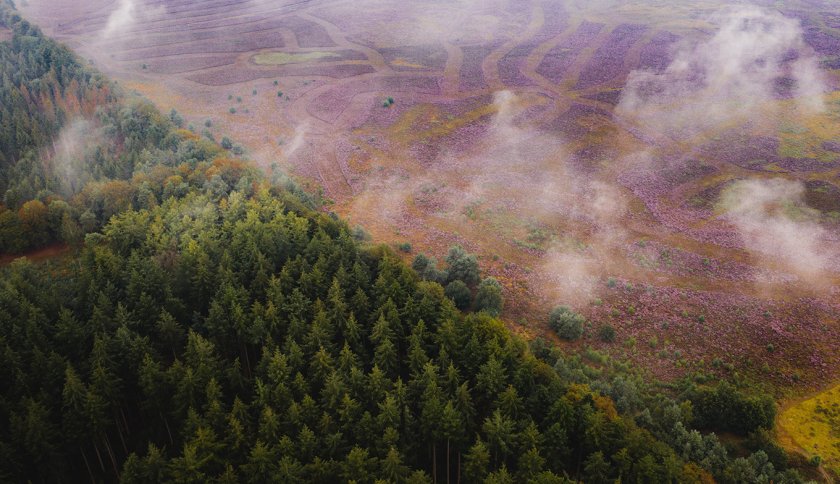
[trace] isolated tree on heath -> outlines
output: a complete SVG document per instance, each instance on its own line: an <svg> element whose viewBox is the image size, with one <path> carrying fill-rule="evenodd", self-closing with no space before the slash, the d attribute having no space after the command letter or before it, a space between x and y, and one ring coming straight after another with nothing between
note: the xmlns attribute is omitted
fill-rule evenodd
<svg viewBox="0 0 840 484"><path fill-rule="evenodd" d="M585 322L585 318L572 310L566 306L558 306L553 309L549 316L549 326L562 338L568 340L575 340L580 338L583 333L583 326Z"/></svg>
<svg viewBox="0 0 840 484"><path fill-rule="evenodd" d="M451 247L445 260L448 265L448 281L460 280L469 286L473 286L479 282L480 278L479 266L475 254L469 254L460 246L456 246Z"/></svg>

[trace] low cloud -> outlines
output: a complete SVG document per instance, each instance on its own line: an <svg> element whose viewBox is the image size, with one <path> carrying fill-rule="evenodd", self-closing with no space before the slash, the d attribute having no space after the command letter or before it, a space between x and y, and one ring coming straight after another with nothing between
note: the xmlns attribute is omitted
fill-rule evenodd
<svg viewBox="0 0 840 484"><path fill-rule="evenodd" d="M105 27L102 32L102 37L107 39L125 31L127 27L131 26L135 21L137 14L137 6L135 0L120 0L115 10L110 14Z"/></svg>
<svg viewBox="0 0 840 484"><path fill-rule="evenodd" d="M382 230L384 225L413 233L425 231L417 240L438 240L445 237L434 224L420 229L414 223L412 211L420 209L433 218L446 218L470 226L475 219L478 227L487 228L504 219L504 226L496 236L499 244L533 243L541 253L526 277L553 303L584 305L596 296L607 266L618 248L628 239L620 223L627 209L627 201L619 188L576 166L573 155L569 153L563 139L530 123L531 115L546 107L539 96L503 90L495 93L492 100L494 113L486 122L482 132L445 150L431 162L431 168L421 173L398 170L382 171L354 200L350 212L359 216L358 222L369 224L372 231ZM538 233L539 240L530 243L528 237Z"/></svg>
<svg viewBox="0 0 840 484"><path fill-rule="evenodd" d="M167 11L164 5L153 6L148 4L143 0L118 0L116 7L110 14L103 29L100 33L100 42L111 41L127 32L131 31L137 24L162 16Z"/></svg>
<svg viewBox="0 0 840 484"><path fill-rule="evenodd" d="M548 246L542 258L541 272L546 280L545 289L547 294L562 303L584 304L595 297L608 260L612 257L615 247L622 245L628 236L621 226L622 217L626 214L627 200L615 185L598 179L597 174L581 172L566 149L565 143L554 133L549 133L527 126L527 103L510 91L499 91L494 96L496 112L485 140L487 148L481 152L481 164L487 168L474 184L480 186L480 181L486 178L509 187L509 194L516 197L515 204L522 214L548 222L551 226L567 227ZM489 199L499 199L499 195L495 195Z"/></svg>
<svg viewBox="0 0 840 484"><path fill-rule="evenodd" d="M287 160L293 156L305 143L309 129L309 124L305 122L295 127L292 137L284 151Z"/></svg>
<svg viewBox="0 0 840 484"><path fill-rule="evenodd" d="M61 184L61 191L66 197L76 193L88 181L86 161L86 157L92 152L94 148L102 142L102 136L92 123L84 119L80 118L71 121L62 129L52 145L53 150L52 157L48 160L52 165L52 170L57 176Z"/></svg>
<svg viewBox="0 0 840 484"><path fill-rule="evenodd" d="M526 8L521 15L509 7L513 0L454 0L423 2L411 1L397 2L390 0L363 0L330 7L323 9L332 16L342 16L353 20L355 32L364 34L365 38L375 44L384 46L437 44L443 42L457 44L477 44L490 42L502 35L507 36L527 23ZM500 18L499 11L506 14ZM376 11L375 17L369 14Z"/></svg>
<svg viewBox="0 0 840 484"><path fill-rule="evenodd" d="M603 269L601 261L591 253L557 247L553 247L546 253L541 271L546 274L545 290L548 296L554 299L554 304L583 306L594 298L600 285L600 273Z"/></svg>
<svg viewBox="0 0 840 484"><path fill-rule="evenodd" d="M788 18L777 12L753 6L739 6L724 9L713 15L710 22L718 28L711 38L692 45L685 44L677 51L671 64L661 73L643 70L629 74L617 111L620 117L635 121L649 130L679 136L689 136L724 122L755 119L771 107L766 105L778 97L785 84L796 101L797 108L807 113L822 111L826 85L814 54L804 41L799 20Z"/></svg>
<svg viewBox="0 0 840 484"><path fill-rule="evenodd" d="M721 196L718 207L728 221L735 226L746 248L758 256L767 258L769 262L780 263L788 270L807 279L812 279L822 274L830 260L830 252L823 246L828 233L816 222L818 213L803 203L804 187L801 182L777 178L769 180L746 180L738 182L725 191Z"/></svg>

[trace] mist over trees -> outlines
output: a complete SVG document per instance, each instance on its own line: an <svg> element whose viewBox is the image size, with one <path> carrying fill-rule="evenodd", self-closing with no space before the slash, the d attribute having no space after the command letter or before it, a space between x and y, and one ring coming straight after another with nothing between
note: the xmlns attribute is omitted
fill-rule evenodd
<svg viewBox="0 0 840 484"><path fill-rule="evenodd" d="M540 339L528 344L495 318L503 308L500 282L481 275L476 257L457 247L450 250L445 271L425 255L416 257L412 269L387 248L372 245L283 176L266 174L244 160L229 158L222 148L178 127L178 116L163 116L151 104L118 94L106 80L82 67L73 55L18 18L7 3L0 6L0 19L15 30L13 41L0 43L3 90L18 111L0 111L0 129L15 127L0 142L6 193L12 192L0 215L0 251L24 250L61 239L79 247L70 257L39 264L21 258L0 271L0 482L74 482L376 482L711 482L800 482L762 432L773 424L774 404L732 385L698 386L690 380L663 389L618 361L591 365ZM102 137L76 174L81 183L64 192L57 172L35 168L66 125L56 104L71 98L88 107L84 117ZM713 433L702 434L695 428L753 435L754 453L734 459ZM566 310L557 319L580 321Z"/></svg>
<svg viewBox="0 0 840 484"><path fill-rule="evenodd" d="M185 171L205 162L205 171L221 151L218 146L188 131L175 129L181 120L179 115L163 116L147 101L127 98L119 89L98 73L82 65L68 49L50 39L5 5L0 22L14 31L11 42L0 42L0 60L3 71L0 77L0 193L3 197L0 209L0 253L18 253L54 242L79 244L85 234L99 229L114 215L128 208L149 208L172 195L183 195L192 186L214 185L219 188L228 183L223 179L194 177L185 180Z"/></svg>

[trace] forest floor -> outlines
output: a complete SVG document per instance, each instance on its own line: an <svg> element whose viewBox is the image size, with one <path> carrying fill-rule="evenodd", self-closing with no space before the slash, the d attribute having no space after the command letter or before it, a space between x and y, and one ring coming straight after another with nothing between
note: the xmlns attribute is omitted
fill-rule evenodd
<svg viewBox="0 0 840 484"><path fill-rule="evenodd" d="M66 255L71 252L71 247L65 244L53 244L46 247L33 250L20 254L13 254L15 255L6 254L0 255L0 267L6 266L18 259L25 258L31 261L36 262L58 258Z"/></svg>

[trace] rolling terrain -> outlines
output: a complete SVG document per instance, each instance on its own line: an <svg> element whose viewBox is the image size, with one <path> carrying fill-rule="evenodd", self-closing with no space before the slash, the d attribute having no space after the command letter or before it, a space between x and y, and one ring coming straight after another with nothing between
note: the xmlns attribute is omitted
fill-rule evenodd
<svg viewBox="0 0 840 484"><path fill-rule="evenodd" d="M334 212L365 228L377 242L411 243L412 251L441 257L456 243L479 255L482 267L504 285L507 304L503 317L512 329L530 337L548 335L546 316L553 305L569 303L586 315L591 325L577 349L591 347L631 361L665 380L697 372L726 377L746 375L791 398L836 386L840 372L840 307L836 304L840 283L840 73L840 8L834 2L787 2L739 8L724 2L620 2L532 1L444 2L341 1L277 2L246 0L116 2L112 1L30 0L20 8L54 37L67 43L120 83L145 95L166 111L175 107L200 132L236 140L265 169L276 163L323 192ZM615 328L615 343L599 339L598 329ZM770 29L774 43L761 36Z"/></svg>

